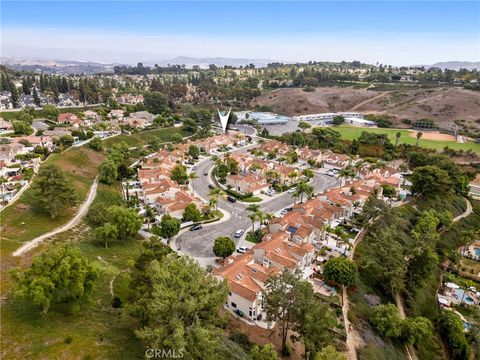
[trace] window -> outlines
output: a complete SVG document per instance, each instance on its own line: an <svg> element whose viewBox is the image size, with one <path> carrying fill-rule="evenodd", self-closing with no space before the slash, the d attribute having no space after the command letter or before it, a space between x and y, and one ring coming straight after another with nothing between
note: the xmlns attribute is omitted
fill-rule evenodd
<svg viewBox="0 0 480 360"><path fill-rule="evenodd" d="M236 308L237 308L237 304L233 302L231 302L231 307Z"/></svg>

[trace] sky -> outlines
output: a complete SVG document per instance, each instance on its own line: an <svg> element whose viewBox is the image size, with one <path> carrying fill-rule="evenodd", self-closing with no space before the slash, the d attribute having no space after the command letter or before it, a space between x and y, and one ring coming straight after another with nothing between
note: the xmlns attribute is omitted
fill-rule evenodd
<svg viewBox="0 0 480 360"><path fill-rule="evenodd" d="M440 61L480 61L480 2L436 1L372 1L337 2L317 1L214 2L114 1L97 2L53 1L0 1L1 56L26 56L59 59L127 63L145 62L168 59L177 56L206 57L251 58L294 62L299 61L346 61L359 60L363 62L399 65L430 64Z"/></svg>

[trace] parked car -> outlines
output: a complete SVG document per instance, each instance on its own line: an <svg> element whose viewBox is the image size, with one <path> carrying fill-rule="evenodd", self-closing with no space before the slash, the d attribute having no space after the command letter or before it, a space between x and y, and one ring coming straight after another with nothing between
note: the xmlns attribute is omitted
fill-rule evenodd
<svg viewBox="0 0 480 360"><path fill-rule="evenodd" d="M288 212L289 211L285 209L281 211L281 215L286 215Z"/></svg>
<svg viewBox="0 0 480 360"><path fill-rule="evenodd" d="M205 171L204 174L204 176L208 176L208 171Z"/></svg>
<svg viewBox="0 0 480 360"><path fill-rule="evenodd" d="M290 188L287 192L290 194L292 194L296 191L296 187L292 187L294 188Z"/></svg>
<svg viewBox="0 0 480 360"><path fill-rule="evenodd" d="M249 249L249 248L245 246L241 246L237 248L237 252L242 253L242 254L247 252Z"/></svg>
<svg viewBox="0 0 480 360"><path fill-rule="evenodd" d="M192 166L191 170L192 168L192 170L196 170L196 166L194 166L196 165Z"/></svg>
<svg viewBox="0 0 480 360"><path fill-rule="evenodd" d="M215 187L211 184L209 184L208 187L210 189L214 189Z"/></svg>
<svg viewBox="0 0 480 360"><path fill-rule="evenodd" d="M192 226L191 228L190 226L190 231L202 230L201 229L203 228L201 224L199 224Z"/></svg>
<svg viewBox="0 0 480 360"><path fill-rule="evenodd" d="M236 198L232 196L228 196L227 199L229 202L234 203L238 200Z"/></svg>
<svg viewBox="0 0 480 360"><path fill-rule="evenodd" d="M276 191L272 189L268 189L265 193L269 196L272 196L276 194Z"/></svg>
<svg viewBox="0 0 480 360"><path fill-rule="evenodd" d="M244 314L241 310L237 309L233 312L236 314L240 317L243 317L244 315Z"/></svg>
<svg viewBox="0 0 480 360"><path fill-rule="evenodd" d="M235 238L239 238L244 234L244 230L240 229L236 231L234 235Z"/></svg>

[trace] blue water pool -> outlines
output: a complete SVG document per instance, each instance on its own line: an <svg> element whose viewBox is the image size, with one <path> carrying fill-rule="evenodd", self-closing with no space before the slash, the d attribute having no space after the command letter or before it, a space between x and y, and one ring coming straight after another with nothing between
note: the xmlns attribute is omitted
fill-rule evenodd
<svg viewBox="0 0 480 360"><path fill-rule="evenodd" d="M462 302L462 297L463 299L463 303L470 305L474 304L474 303L473 299L466 294L464 296L464 290L460 289L455 289L455 294L457 299Z"/></svg>
<svg viewBox="0 0 480 360"><path fill-rule="evenodd" d="M480 257L480 248L474 248L475 254L475 255Z"/></svg>

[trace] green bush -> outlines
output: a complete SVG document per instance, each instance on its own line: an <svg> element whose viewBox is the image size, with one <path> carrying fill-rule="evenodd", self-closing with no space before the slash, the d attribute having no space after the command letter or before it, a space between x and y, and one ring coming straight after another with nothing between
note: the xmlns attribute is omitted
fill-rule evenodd
<svg viewBox="0 0 480 360"><path fill-rule="evenodd" d="M226 192L227 194L232 196L240 200L242 200L253 197L253 193L251 192L245 193L247 194L242 194L235 191L231 189L227 189Z"/></svg>
<svg viewBox="0 0 480 360"><path fill-rule="evenodd" d="M248 352L252 349L253 344L249 339L247 335L241 332L236 331L231 334L230 334L228 338L236 343L242 348L246 351Z"/></svg>

